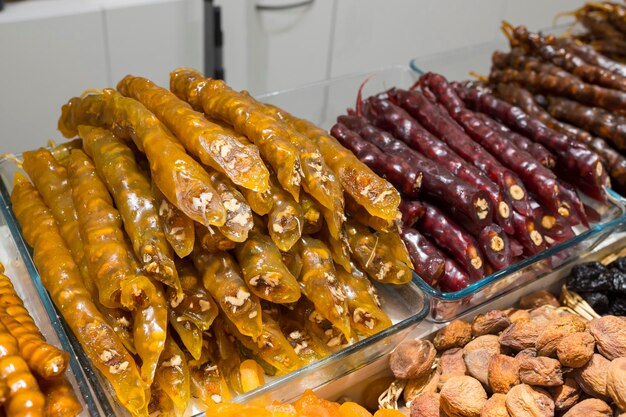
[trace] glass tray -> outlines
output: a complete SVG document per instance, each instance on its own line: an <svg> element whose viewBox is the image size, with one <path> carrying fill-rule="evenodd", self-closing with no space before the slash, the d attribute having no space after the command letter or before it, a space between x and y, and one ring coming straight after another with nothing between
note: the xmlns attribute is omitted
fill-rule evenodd
<svg viewBox="0 0 626 417"><path fill-rule="evenodd" d="M274 400L287 401L294 392L301 392L308 388L314 388L362 366L389 352L428 315L429 304L421 289L412 282L403 286L381 285L375 283L384 309L392 321L392 326L375 335L360 341L315 363L311 364L285 376L270 379L266 384L258 389L234 398L234 402L262 401L269 402ZM102 415L129 415L114 399L112 389L84 355L82 348L53 306L47 292L43 287L28 250L21 237L18 223L13 214L9 197L15 173L20 170L12 160L0 160L0 204L10 230L9 235L20 241L21 245L16 251L16 264L25 271L21 279L36 290L44 303L49 307L48 313L56 319L56 324L47 326L49 332L58 334L60 338L67 340L72 349L66 349L75 354L104 411ZM196 404L192 404L188 414L200 416L205 415ZM32 280L27 279L29 274Z"/></svg>
<svg viewBox="0 0 626 417"><path fill-rule="evenodd" d="M475 69L472 65L482 62L489 64L492 51L506 46L506 42L502 40L433 56L413 60L410 66L395 66L376 71L344 76L292 89L260 96L259 100L283 107L297 116L306 118L328 129L334 124L338 115L345 114L348 107L354 108L358 89L367 80L363 90L363 98L395 86L409 88L419 77L418 72L432 70L454 79L467 78L467 72L458 72L458 68ZM602 218L589 229L581 232L574 238L490 275L459 292L445 293L432 288L415 274L414 281L430 298L430 319L437 322L448 321L488 301L493 297L512 290L530 281L539 279L553 269L570 261L582 253L590 251L610 235L626 228L626 199L608 189L608 207L602 208L590 201L584 201L599 211Z"/></svg>

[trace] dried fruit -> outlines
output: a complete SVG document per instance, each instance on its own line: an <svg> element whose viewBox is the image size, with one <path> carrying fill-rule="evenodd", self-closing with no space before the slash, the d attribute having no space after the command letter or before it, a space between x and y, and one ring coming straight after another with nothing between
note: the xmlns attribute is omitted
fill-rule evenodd
<svg viewBox="0 0 626 417"><path fill-rule="evenodd" d="M411 340L401 343L390 355L390 368L395 377L399 379L413 379L429 373L436 357L436 351L433 345L430 341L418 340Z"/></svg>
<svg viewBox="0 0 626 417"><path fill-rule="evenodd" d="M529 316L530 320L543 325L546 326L559 318L563 316L563 312L551 305L545 305L529 311ZM565 314L570 314L569 312Z"/></svg>
<svg viewBox="0 0 626 417"><path fill-rule="evenodd" d="M582 401L573 406L563 417L612 417L612 411L609 405L603 401L595 398L591 398Z"/></svg>
<svg viewBox="0 0 626 417"><path fill-rule="evenodd" d="M535 349L533 348L528 348L520 351L519 351L515 357L518 360L522 360L526 358L533 358L537 357L537 353Z"/></svg>
<svg viewBox="0 0 626 417"><path fill-rule="evenodd" d="M590 262L574 266L571 271L570 276L567 277L566 284L569 289L578 292L585 292L606 291L610 289L610 284L608 281L599 279L602 274L609 270L599 262Z"/></svg>
<svg viewBox="0 0 626 417"><path fill-rule="evenodd" d="M440 394L440 401L441 409L450 417L479 417L481 411L487 400L487 395L481 383L476 379L469 376L457 376L449 379L442 388Z"/></svg>
<svg viewBox="0 0 626 417"><path fill-rule="evenodd" d="M506 393L514 386L520 384L519 373L519 361L515 358L500 354L496 354L491 359L488 370L488 384L495 393Z"/></svg>
<svg viewBox="0 0 626 417"><path fill-rule="evenodd" d="M467 369L463 356L464 354L463 349L459 348L455 348L444 351L441 355L437 367L437 371L439 375L439 387L440 389L450 377L466 375Z"/></svg>
<svg viewBox="0 0 626 417"><path fill-rule="evenodd" d="M550 357L555 356L558 342L565 336L571 334L579 332L584 332L586 328L585 322L577 315L570 314L559 318L558 318L547 325L543 332L539 335L535 346L539 356L546 356Z"/></svg>
<svg viewBox="0 0 626 417"><path fill-rule="evenodd" d="M519 301L519 304L522 309L532 309L546 305L550 305L559 308L560 304L557 298L549 292L544 290L540 290L531 294L521 297Z"/></svg>
<svg viewBox="0 0 626 417"><path fill-rule="evenodd" d="M374 410L379 407L378 403L378 399L383 392L387 390L390 385L394 380L394 378L389 376L385 376L377 379L369 383L365 388L362 396L363 400L363 404L367 409Z"/></svg>
<svg viewBox="0 0 626 417"><path fill-rule="evenodd" d="M507 393L505 402L508 413L512 417L553 417L555 406L553 401L546 391L532 387L526 384L521 384L514 387Z"/></svg>
<svg viewBox="0 0 626 417"><path fill-rule="evenodd" d="M463 347L472 340L471 325L465 321L459 320L454 320L445 327L438 331L433 341L433 343L437 350L441 352L456 347Z"/></svg>
<svg viewBox="0 0 626 417"><path fill-rule="evenodd" d="M516 351L519 351L528 348L535 348L536 342L540 334L543 330L544 326L538 323L531 321L519 321L514 323L502 332L499 337L500 342L503 346L508 347Z"/></svg>
<svg viewBox="0 0 626 417"><path fill-rule="evenodd" d="M424 393L415 398L411 403L410 410L410 417L440 417L440 394L434 393Z"/></svg>
<svg viewBox="0 0 626 417"><path fill-rule="evenodd" d="M607 375L606 388L607 393L613 400L616 405L624 412L626 412L626 357L622 357L613 360L610 364Z"/></svg>
<svg viewBox="0 0 626 417"><path fill-rule="evenodd" d="M626 356L626 321L616 316L606 316L595 319L588 323L588 329L595 339L598 352L608 359L612 360L617 358Z"/></svg>
<svg viewBox="0 0 626 417"><path fill-rule="evenodd" d="M506 313L500 310L493 310L483 314L477 315L473 321L471 328L473 337L489 334L497 334L499 333L511 325L511 320Z"/></svg>
<svg viewBox="0 0 626 417"><path fill-rule="evenodd" d="M519 376L521 381L526 384L540 386L557 386L563 384L563 376L560 362L555 359L540 356L535 358L527 358L519 362Z"/></svg>
<svg viewBox="0 0 626 417"><path fill-rule="evenodd" d="M584 365L590 360L593 355L595 346L595 341L592 335L587 332L577 332L564 337L557 343L557 356L562 365L567 367L578 368Z"/></svg>
<svg viewBox="0 0 626 417"><path fill-rule="evenodd" d="M603 399L607 399L607 395L606 386L608 370L611 362L599 354L594 354L589 362L582 367L574 370L573 374L576 381L583 390L589 395Z"/></svg>
<svg viewBox="0 0 626 417"><path fill-rule="evenodd" d="M526 321L530 320L530 315L529 310L526 310L522 309L518 310L512 309L514 310L510 310L506 311L506 312L510 319L512 323L515 323L519 321Z"/></svg>
<svg viewBox="0 0 626 417"><path fill-rule="evenodd" d="M411 401L418 396L425 393L433 393L437 392L440 377L438 373L433 371L429 374L425 374L415 379L410 379L407 383L403 391L403 396L406 402Z"/></svg>
<svg viewBox="0 0 626 417"><path fill-rule="evenodd" d="M484 335L478 337L470 342L463 348L464 352L464 360L469 374L485 385L488 383L488 373L490 360L495 355L501 353L501 348L498 336L492 335Z"/></svg>
<svg viewBox="0 0 626 417"><path fill-rule="evenodd" d="M563 385L551 388L550 389L555 405L555 409L558 411L563 411L569 409L577 402L580 397L581 390L579 386L573 378L566 378Z"/></svg>
<svg viewBox="0 0 626 417"><path fill-rule="evenodd" d="M506 395L501 393L495 393L488 399L481 411L480 417L509 417L509 414L506 408L505 399L506 401Z"/></svg>

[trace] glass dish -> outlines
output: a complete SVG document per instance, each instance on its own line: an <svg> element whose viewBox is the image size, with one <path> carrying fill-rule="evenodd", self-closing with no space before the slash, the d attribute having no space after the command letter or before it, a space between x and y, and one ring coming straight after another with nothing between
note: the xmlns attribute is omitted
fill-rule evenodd
<svg viewBox="0 0 626 417"><path fill-rule="evenodd" d="M288 401L295 392L301 392L307 388L315 388L371 361L387 353L396 345L428 315L429 304L424 294L416 284L412 282L403 286L379 285L375 283L384 309L394 324L378 334L362 340L336 353L287 375L269 380L266 384L258 389L234 398L234 402L264 401L269 402L275 400ZM19 256L19 264L29 271L22 280L28 282L32 288L36 288L41 298L47 302L52 312L53 307L46 291L42 285L29 253L21 238L18 224L11 210L9 197L14 175L19 169L13 161L0 159L0 203L11 229L11 234L23 244L16 252ZM65 338L69 339L70 344L95 391L98 399L107 410L104 415L128 415L116 402L111 394L112 390L84 355L82 348L69 329L60 326L64 321L58 314L54 313L58 325L52 329ZM199 416L204 415L196 405L192 404L190 414ZM26 278L29 272L33 282Z"/></svg>
<svg viewBox="0 0 626 417"><path fill-rule="evenodd" d="M459 68L484 70L487 74L492 51L507 47L504 37L501 42L492 42L413 60L410 67L396 66L376 71L345 76L259 97L259 99L287 109L294 115L308 119L328 129L334 124L337 116L345 113L348 107L354 108L359 87L367 80L363 90L363 98L395 86L409 88L419 77L419 73L431 70L439 72L451 79L467 79L467 72L459 73ZM539 279L553 269L568 262L577 255L591 250L610 235L626 227L626 200L609 189L608 194L609 204L605 209L590 201L583 201L600 212L600 220L571 240L558 244L543 252L494 273L458 292L444 293L431 287L415 274L414 281L430 298L430 320L438 322L448 321L488 301L494 296L511 291L530 281ZM486 65L483 69L475 65L482 64ZM563 29L555 28L552 32Z"/></svg>
<svg viewBox="0 0 626 417"><path fill-rule="evenodd" d="M0 197L0 260L5 268L5 273L11 280L16 291L20 296L30 314L49 343L61 348L70 353L70 365L65 374L72 385L82 407L81 417L108 415L113 415L111 408L106 404L101 403L101 393L89 383L91 371L83 367L79 356L74 348L76 343L69 338L62 319L52 303L48 293L44 290L27 248L18 231L18 227L14 220L13 215L4 199Z"/></svg>

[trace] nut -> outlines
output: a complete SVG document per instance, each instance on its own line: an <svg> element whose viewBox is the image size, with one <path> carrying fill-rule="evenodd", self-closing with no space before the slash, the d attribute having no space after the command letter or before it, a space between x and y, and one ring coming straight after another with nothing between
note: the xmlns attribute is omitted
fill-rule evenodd
<svg viewBox="0 0 626 417"><path fill-rule="evenodd" d="M495 393L488 399L481 411L480 417L509 417L505 402L506 395L501 393Z"/></svg>
<svg viewBox="0 0 626 417"><path fill-rule="evenodd" d="M557 357L563 366L574 368L578 368L585 365L590 360L593 355L595 346L595 341L592 335L587 332L578 332L563 337L557 344Z"/></svg>
<svg viewBox="0 0 626 417"><path fill-rule="evenodd" d="M499 337L500 344L513 350L518 351L529 348L535 348L536 342L540 334L543 330L544 326L538 323L531 321L519 321L514 323L502 332Z"/></svg>
<svg viewBox="0 0 626 417"><path fill-rule="evenodd" d="M563 417L612 417L612 411L608 404L603 401L599 399L591 398L582 401L572 407Z"/></svg>
<svg viewBox="0 0 626 417"><path fill-rule="evenodd" d="M463 348L464 354L464 361L467 367L468 373L485 385L488 383L488 376L489 364L492 356L501 353L501 348L498 337L494 335L484 335L478 337L470 342Z"/></svg>
<svg viewBox="0 0 626 417"><path fill-rule="evenodd" d="M539 357L535 358L527 358L519 362L519 375L521 382L529 385L544 386L557 386L563 384L563 376L560 362L555 359L544 357Z"/></svg>
<svg viewBox="0 0 626 417"><path fill-rule="evenodd" d="M456 347L464 347L468 342L472 340L471 325L465 321L459 320L454 320L445 327L438 331L433 341L433 343L437 350L441 352Z"/></svg>
<svg viewBox="0 0 626 417"><path fill-rule="evenodd" d="M557 307L561 306L558 300L554 295L544 290L540 290L520 298L519 302L520 308L525 309L532 309L546 305Z"/></svg>
<svg viewBox="0 0 626 417"><path fill-rule="evenodd" d="M553 401L546 391L523 384L514 387L507 393L505 402L508 413L512 417L553 417L555 406Z"/></svg>
<svg viewBox="0 0 626 417"><path fill-rule="evenodd" d="M438 373L433 370L431 373L423 375L415 379L410 379L407 383L403 391L403 395L406 402L411 401L418 396L425 393L433 393L437 392L440 377Z"/></svg>
<svg viewBox="0 0 626 417"><path fill-rule="evenodd" d="M626 321L616 316L606 316L595 319L588 323L588 329L595 339L598 352L608 359L612 360L617 358L626 356Z"/></svg>
<svg viewBox="0 0 626 417"><path fill-rule="evenodd" d="M570 314L556 319L546 326L544 330L539 336L536 342L536 348L539 356L546 356L550 357L555 356L558 343L564 336L578 332L584 332L586 328L585 322L578 316Z"/></svg>
<svg viewBox="0 0 626 417"><path fill-rule="evenodd" d="M607 375L606 386L607 393L613 400L616 405L624 412L626 412L626 357L622 357L613 360L610 364Z"/></svg>
<svg viewBox="0 0 626 417"><path fill-rule="evenodd" d="M440 417L440 394L434 393L425 393L418 396L411 402L410 411L410 417Z"/></svg>
<svg viewBox="0 0 626 417"><path fill-rule="evenodd" d="M600 354L594 354L587 364L580 368L575 369L573 372L574 377L576 381L582 389L585 392L589 395L600 398L604 400L607 399L607 393L606 386L608 370L610 362Z"/></svg>
<svg viewBox="0 0 626 417"><path fill-rule="evenodd" d="M456 376L450 378L443 386L440 393L441 409L450 417L479 417L481 411L487 400L487 394L479 381L469 376Z"/></svg>
<svg viewBox="0 0 626 417"><path fill-rule="evenodd" d="M517 359L501 354L495 354L490 361L488 371L488 384L495 393L506 393L514 386L520 384L519 373L519 362Z"/></svg>
<svg viewBox="0 0 626 417"><path fill-rule="evenodd" d="M390 368L395 377L399 379L414 379L429 373L436 357L436 350L430 341L416 340L410 340L402 343L390 354Z"/></svg>
<svg viewBox="0 0 626 417"><path fill-rule="evenodd" d="M487 334L497 334L507 328L512 323L510 318L502 310L493 310L484 314L480 314L474 318L471 329L472 331L472 335L475 337Z"/></svg>
<svg viewBox="0 0 626 417"><path fill-rule="evenodd" d="M555 409L558 411L563 411L569 409L577 402L580 397L581 390L579 386L573 378L566 378L563 385L550 388L550 392L555 403Z"/></svg>
<svg viewBox="0 0 626 417"><path fill-rule="evenodd" d="M463 356L464 354L463 349L459 348L453 348L442 353L439 359L437 370L440 376L439 379L439 387L440 389L450 377L466 375L467 369Z"/></svg>

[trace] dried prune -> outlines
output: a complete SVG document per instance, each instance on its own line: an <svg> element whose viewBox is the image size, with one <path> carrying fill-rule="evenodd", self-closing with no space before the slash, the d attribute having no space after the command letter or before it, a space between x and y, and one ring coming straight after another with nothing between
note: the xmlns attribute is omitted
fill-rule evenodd
<svg viewBox="0 0 626 417"><path fill-rule="evenodd" d="M608 270L605 266L598 262L591 262L574 266L571 271L570 275L567 277L566 284L569 289L578 292L590 292L607 291L611 289L611 284L605 274Z"/></svg>
<svg viewBox="0 0 626 417"><path fill-rule="evenodd" d="M618 269L623 272L626 273L626 257L620 257L609 265L611 266L609 267Z"/></svg>
<svg viewBox="0 0 626 417"><path fill-rule="evenodd" d="M626 297L622 296L614 296L610 301L610 306L607 313L608 314L616 316L626 316Z"/></svg>
<svg viewBox="0 0 626 417"><path fill-rule="evenodd" d="M581 297L594 309L597 313L602 315L605 314L609 311L609 298L606 294L599 292L590 292L588 293L580 293Z"/></svg>
<svg viewBox="0 0 626 417"><path fill-rule="evenodd" d="M602 274L604 277L605 275L607 280L611 286L610 291L614 293L626 294L626 272L621 271L621 269L613 268Z"/></svg>

